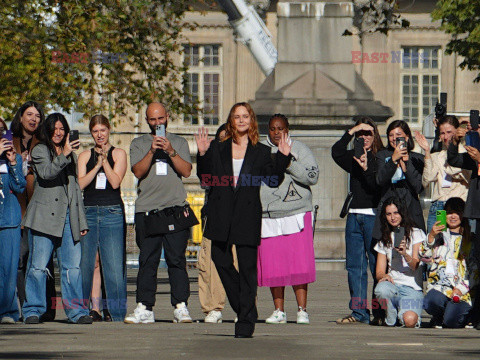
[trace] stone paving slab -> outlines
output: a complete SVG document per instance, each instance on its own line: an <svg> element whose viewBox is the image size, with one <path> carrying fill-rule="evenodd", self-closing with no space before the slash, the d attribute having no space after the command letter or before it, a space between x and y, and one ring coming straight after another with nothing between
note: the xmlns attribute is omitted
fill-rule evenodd
<svg viewBox="0 0 480 360"><path fill-rule="evenodd" d="M160 269L157 303L154 309L156 322L148 325L128 325L121 323L96 323L92 325L80 325L68 324L64 313L59 309L56 322L37 325L0 325L0 359L228 359L407 359L419 357L434 359L480 359L480 331L472 329L412 329L377 327L365 325L335 325L335 319L347 315L348 292L346 271L317 271L317 282L310 286L308 308L311 325L296 325L296 303L291 289L286 290L286 308L288 323L280 325L265 324L264 320L274 310L269 289L260 287L258 299L259 320L253 339L235 339L233 335L235 315L229 307L224 312L224 324L204 324L199 304L195 271L190 271L192 293L189 304L190 313L196 322L192 324L172 324L173 310L170 305L169 288L166 271ZM129 270L128 297L129 313L135 306L135 270ZM429 318L424 318L424 323L428 323Z"/></svg>

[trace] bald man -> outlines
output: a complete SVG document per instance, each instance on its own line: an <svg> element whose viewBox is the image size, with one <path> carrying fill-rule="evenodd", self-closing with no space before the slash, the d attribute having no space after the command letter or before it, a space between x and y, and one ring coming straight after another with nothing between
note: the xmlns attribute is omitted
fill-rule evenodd
<svg viewBox="0 0 480 360"><path fill-rule="evenodd" d="M165 136L156 136L168 127L169 115L166 108L163 104L155 102L149 105L146 112L146 120L150 128L151 132L133 140L130 147L130 157L131 169L138 181L138 197L135 204L135 216L136 242L140 249L136 299L137 305L133 313L125 318L124 323L142 324L153 323L154 319L153 309L157 285L157 271L163 246L168 269L168 273L171 290L171 303L174 308L174 322L192 322L187 307L187 302L190 294L189 281L186 269L186 260L185 253L190 232L189 228L178 231L169 223L167 232L152 231L152 227L147 227L146 222L151 221L152 212L163 216L158 216L159 221L181 207L187 206L187 195L182 182L182 177L189 178L192 168L189 148L186 139L174 134L165 131Z"/></svg>

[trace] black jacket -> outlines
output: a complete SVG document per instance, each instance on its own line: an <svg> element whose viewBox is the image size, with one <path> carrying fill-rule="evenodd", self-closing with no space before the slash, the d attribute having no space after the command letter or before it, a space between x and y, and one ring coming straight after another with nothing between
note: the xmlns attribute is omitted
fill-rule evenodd
<svg viewBox="0 0 480 360"><path fill-rule="evenodd" d="M449 165L463 169L472 170L468 193L464 213L464 217L474 219L480 219L480 179L478 174L479 170L478 164L466 153L458 153L458 145L454 145L452 141L447 150L447 161Z"/></svg>
<svg viewBox="0 0 480 360"><path fill-rule="evenodd" d="M376 209L380 199L380 194L377 187L375 177L376 159L371 151L367 152L367 171L363 170L353 157L354 155L354 150L347 150L348 144L354 136L349 134L347 130L340 140L334 144L331 151L332 157L336 164L340 166L345 171L350 174L350 190L353 194L353 198L350 207L352 209L366 209L371 208Z"/></svg>
<svg viewBox="0 0 480 360"><path fill-rule="evenodd" d="M406 168L405 179L401 180L394 184L391 180L398 166L393 163L391 157L394 151L386 149L377 153L377 170L376 179L381 194L381 198L377 212L377 217L373 232L373 238L378 239L381 237L380 224L379 218L382 205L385 200L393 196L397 196L405 202L408 212L415 224L417 228L422 229L425 233L425 223L422 209L419 198L419 194L423 192L422 176L424 165L424 155L414 152L409 152L409 159L406 163ZM385 160L391 158L387 161Z"/></svg>
<svg viewBox="0 0 480 360"><path fill-rule="evenodd" d="M206 211L207 219L204 236L213 241L227 242L233 244L253 246L258 246L260 242L262 211L259 191L262 181L271 187L276 187L283 182L285 171L290 161L291 156L285 156L279 152L275 157L275 162L270 155L271 148L258 142L254 147L249 141L236 188L234 187L231 180L233 176L232 153L232 138L222 142L212 141L210 147L204 156L197 155L197 175L203 185L210 185L208 204Z"/></svg>

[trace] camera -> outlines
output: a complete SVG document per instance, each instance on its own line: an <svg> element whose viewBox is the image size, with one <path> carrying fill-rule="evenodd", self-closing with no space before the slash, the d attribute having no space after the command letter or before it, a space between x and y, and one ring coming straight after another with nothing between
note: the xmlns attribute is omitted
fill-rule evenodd
<svg viewBox="0 0 480 360"><path fill-rule="evenodd" d="M436 103L435 108L435 118L438 120L442 119L447 113L447 93L443 93L443 91L440 95L440 101Z"/></svg>

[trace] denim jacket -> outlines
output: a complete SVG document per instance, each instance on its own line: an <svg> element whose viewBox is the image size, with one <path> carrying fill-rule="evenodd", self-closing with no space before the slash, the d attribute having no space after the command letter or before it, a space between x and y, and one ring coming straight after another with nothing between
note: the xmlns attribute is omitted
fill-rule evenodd
<svg viewBox="0 0 480 360"><path fill-rule="evenodd" d="M8 173L2 173L1 178L3 185L3 197L0 193L0 228L16 227L20 225L21 221L21 209L16 194L21 194L24 190L26 186L26 181L22 169L22 157L18 154L16 155L17 163L15 166L10 166L10 164L7 160Z"/></svg>

